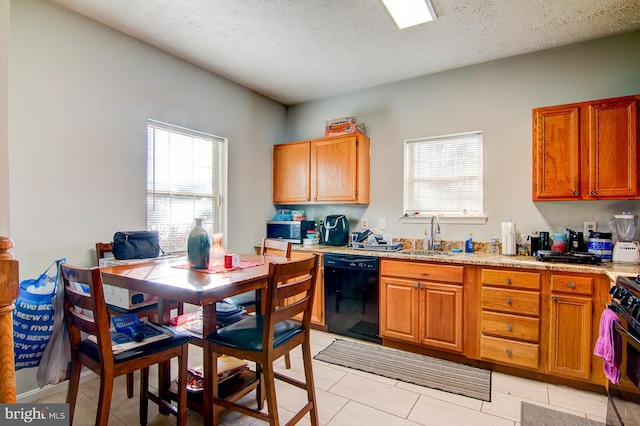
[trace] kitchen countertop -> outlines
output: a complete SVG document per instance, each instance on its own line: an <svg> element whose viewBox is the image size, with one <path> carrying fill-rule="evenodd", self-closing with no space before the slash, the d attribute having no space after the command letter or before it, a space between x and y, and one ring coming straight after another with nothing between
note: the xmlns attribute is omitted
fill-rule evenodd
<svg viewBox="0 0 640 426"><path fill-rule="evenodd" d="M640 272L640 264L604 262L598 265L578 264L555 262L541 262L531 256L508 256L485 253L461 253L441 252L444 254L412 254L401 251L392 252L360 250L355 250L349 247L341 247L322 245L294 245L292 250L301 251L312 251L316 252L374 256L381 258L425 261L432 262L515 268L524 268L528 269L564 272L599 274L604 274L614 280L619 276L637 276Z"/></svg>

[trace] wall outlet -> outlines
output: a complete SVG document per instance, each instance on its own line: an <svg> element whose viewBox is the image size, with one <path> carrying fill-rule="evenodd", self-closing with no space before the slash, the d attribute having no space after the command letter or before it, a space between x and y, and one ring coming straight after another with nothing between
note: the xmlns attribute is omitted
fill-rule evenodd
<svg viewBox="0 0 640 426"><path fill-rule="evenodd" d="M386 219L384 218L380 218L379 221L379 229L382 230L386 229Z"/></svg>
<svg viewBox="0 0 640 426"><path fill-rule="evenodd" d="M589 233L590 231L594 231L594 233L597 229L597 222L586 222L585 220L584 225L584 237L585 239L589 237Z"/></svg>
<svg viewBox="0 0 640 426"><path fill-rule="evenodd" d="M367 218L363 218L361 221L361 229L368 229L368 220Z"/></svg>

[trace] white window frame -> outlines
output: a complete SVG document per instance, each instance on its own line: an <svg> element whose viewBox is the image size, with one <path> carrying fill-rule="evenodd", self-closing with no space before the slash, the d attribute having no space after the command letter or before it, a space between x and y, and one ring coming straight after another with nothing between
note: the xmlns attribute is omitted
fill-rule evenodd
<svg viewBox="0 0 640 426"><path fill-rule="evenodd" d="M483 162L483 131L478 131L469 132L404 140L404 172L403 195L403 215L400 219L404 223L422 223L429 220L432 216L437 215L442 223L485 224L487 219L484 213L484 195L483 181L484 177ZM481 181L474 194L479 196L479 203L474 205L467 205L464 200L454 201L459 207L447 206L440 206L433 208L425 206L415 206L415 200L411 200L412 195L411 186L421 179L413 174L417 169L412 166L411 149L422 144L445 144L450 143L452 147L471 138L477 140L479 144L479 151L472 157L459 156L452 160L456 162L455 167L459 174L453 180L460 182L471 179ZM446 180L451 181L451 176L446 175L447 170L438 170L444 174L427 176L422 180L431 182L436 186L442 183L443 187L435 190L446 191ZM434 166L448 165L439 156ZM465 159L471 160L470 164L465 164ZM461 174L467 169L469 170L469 174Z"/></svg>
<svg viewBox="0 0 640 426"><path fill-rule="evenodd" d="M151 119L147 119L147 228L160 232L160 244L165 252L181 254L186 253L188 234L195 225L195 218L203 218L202 226L206 229L210 236L216 233L223 233L225 239L222 245L226 245L227 216L228 148L228 139ZM198 155L193 152L207 150L206 142L212 143L210 163L207 156ZM169 152L169 144L173 144L175 150L178 143L182 145L180 151ZM166 168L164 177L160 174L162 166ZM160 139L167 131L169 135L167 139ZM160 149L167 150L161 154ZM158 212L157 208L164 209Z"/></svg>

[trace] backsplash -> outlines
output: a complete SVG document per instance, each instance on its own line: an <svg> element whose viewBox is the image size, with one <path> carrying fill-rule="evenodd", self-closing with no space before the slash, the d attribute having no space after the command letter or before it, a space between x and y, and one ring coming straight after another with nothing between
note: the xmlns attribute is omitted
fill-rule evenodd
<svg viewBox="0 0 640 426"><path fill-rule="evenodd" d="M400 238L393 238L393 242L402 242L404 245L404 249L411 249L413 244L415 250L424 250L425 248L422 239ZM454 241L442 240L439 247L436 249L439 251L450 251L454 249L459 249L464 251L465 243L464 241ZM491 242L480 242L474 241L473 244L474 253L491 253ZM529 255L530 246L527 244L523 245L521 244L517 244L517 253L520 255ZM501 252L501 246L500 244L499 252Z"/></svg>

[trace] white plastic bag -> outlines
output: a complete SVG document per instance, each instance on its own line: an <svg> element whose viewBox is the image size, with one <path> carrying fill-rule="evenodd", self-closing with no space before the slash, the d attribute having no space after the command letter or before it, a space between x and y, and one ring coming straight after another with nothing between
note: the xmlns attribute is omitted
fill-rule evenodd
<svg viewBox="0 0 640 426"><path fill-rule="evenodd" d="M54 309L54 318L53 331L50 339L46 347L37 371L36 378L38 383L41 388L49 384L55 385L68 379L71 360L71 355L69 335L64 314L64 284L62 278L62 274L58 270L58 282L56 288L56 294L53 299Z"/></svg>

